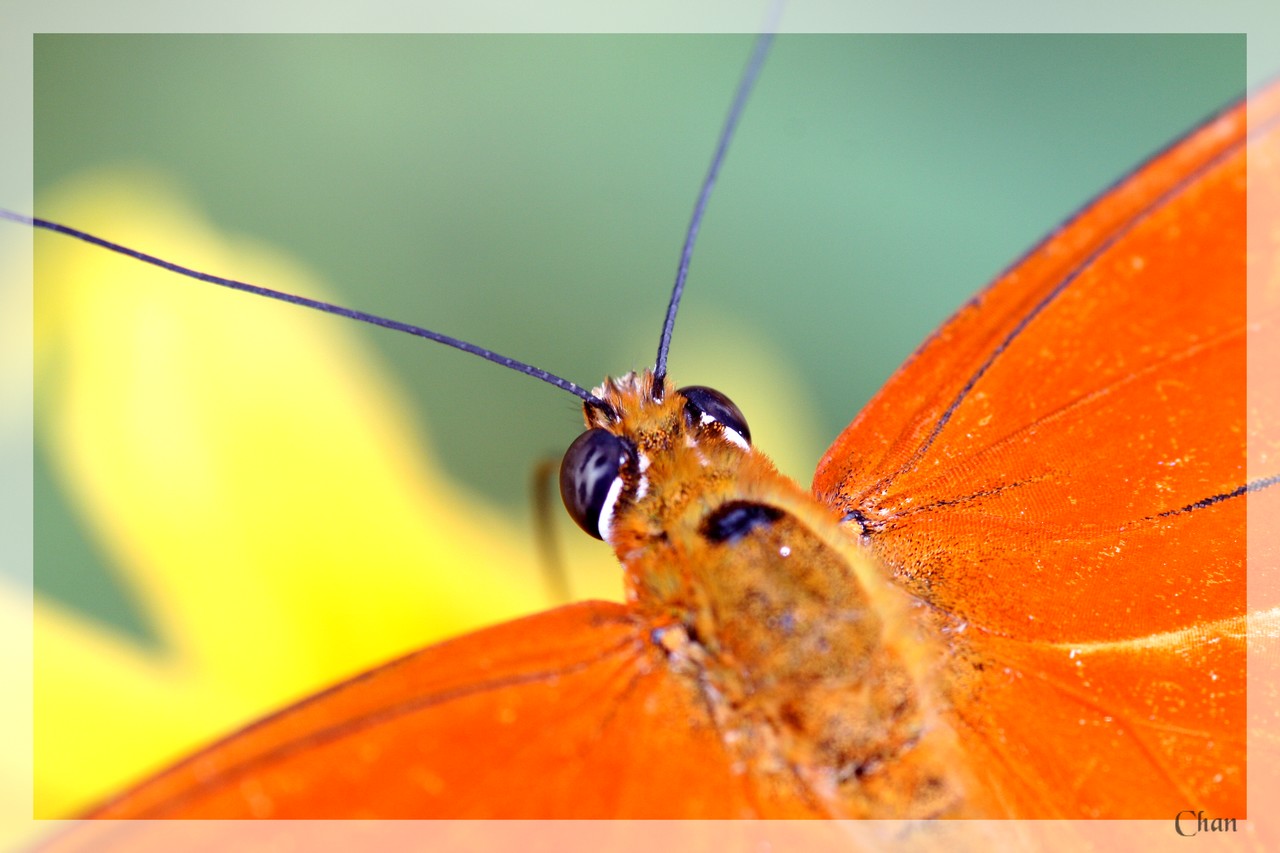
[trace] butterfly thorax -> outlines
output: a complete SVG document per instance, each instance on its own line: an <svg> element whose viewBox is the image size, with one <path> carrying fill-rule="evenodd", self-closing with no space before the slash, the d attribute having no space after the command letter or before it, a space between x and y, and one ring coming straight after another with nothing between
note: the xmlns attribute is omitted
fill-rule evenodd
<svg viewBox="0 0 1280 853"><path fill-rule="evenodd" d="M925 641L907 597L887 582L872 557L842 531L834 514L774 468L768 459L722 425L690 413L681 392L666 384L660 398L652 394L652 376L630 374L594 390L613 412L588 410L588 426L608 429L634 446L607 537L624 567L628 598L655 629L652 633L691 690L699 692L741 771L756 776L765 799L802 797L814 810L841 816L918 817L964 813L964 782L953 777L953 738L938 717L932 681L937 664L934 646Z"/></svg>

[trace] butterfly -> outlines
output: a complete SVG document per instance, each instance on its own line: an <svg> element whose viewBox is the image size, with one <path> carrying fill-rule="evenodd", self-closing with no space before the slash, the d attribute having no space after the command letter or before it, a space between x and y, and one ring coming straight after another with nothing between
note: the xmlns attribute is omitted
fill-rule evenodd
<svg viewBox="0 0 1280 853"><path fill-rule="evenodd" d="M872 520L865 518L856 518L852 520L859 525L865 527L863 528L869 531Z"/></svg>

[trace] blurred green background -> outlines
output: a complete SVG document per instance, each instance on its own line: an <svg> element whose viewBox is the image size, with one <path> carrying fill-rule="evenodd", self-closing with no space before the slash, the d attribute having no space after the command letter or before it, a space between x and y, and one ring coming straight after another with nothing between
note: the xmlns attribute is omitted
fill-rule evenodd
<svg viewBox="0 0 1280 853"><path fill-rule="evenodd" d="M587 384L650 363L690 207L752 39L741 36L41 36L36 37L36 213L42 193L80 172L106 165L149 165L177 176L221 228L257 239L303 258L347 305L457 335ZM906 355L962 301L1084 202L1165 144L1244 91L1244 36L1036 36L780 36L741 126L704 226L672 352L672 376L684 385L709 379L682 371L682 352L703 335L724 333L757 342L794 372L804 406L794 421L815 424L806 469L789 471L804 483L825 446ZM579 431L579 405L561 392L453 352L398 335L370 332L369 338L419 406L449 472L522 517L528 514L528 475L538 458L560 453ZM37 444L36 588L144 635L145 626L77 523ZM108 223L70 223L110 236Z"/></svg>

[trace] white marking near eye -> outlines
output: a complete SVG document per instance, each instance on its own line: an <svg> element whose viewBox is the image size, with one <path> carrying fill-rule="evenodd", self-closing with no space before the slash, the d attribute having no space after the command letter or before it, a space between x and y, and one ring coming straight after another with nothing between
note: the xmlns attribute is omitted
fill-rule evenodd
<svg viewBox="0 0 1280 853"><path fill-rule="evenodd" d="M651 465L651 459L642 453L638 455L638 468L640 476L637 488L636 499L638 501L642 499L647 495L649 488L649 481L645 473Z"/></svg>
<svg viewBox="0 0 1280 853"><path fill-rule="evenodd" d="M723 429L723 434L725 438L742 449L744 452L751 453L751 447L748 441L736 431L726 426Z"/></svg>
<svg viewBox="0 0 1280 853"><path fill-rule="evenodd" d="M693 436L686 434L685 439L686 445L693 450L699 461L702 467L707 467L709 463L706 457L702 452L698 443Z"/></svg>
<svg viewBox="0 0 1280 853"><path fill-rule="evenodd" d="M751 448L750 444L741 434L704 412L700 414L700 426L707 426L713 424L719 424L722 428L722 434L724 438L740 448L745 452L751 453Z"/></svg>
<svg viewBox="0 0 1280 853"><path fill-rule="evenodd" d="M621 493L623 482L621 477L616 477L611 484L603 502L598 522L598 531L603 540L612 544L610 538L612 530L614 509Z"/></svg>

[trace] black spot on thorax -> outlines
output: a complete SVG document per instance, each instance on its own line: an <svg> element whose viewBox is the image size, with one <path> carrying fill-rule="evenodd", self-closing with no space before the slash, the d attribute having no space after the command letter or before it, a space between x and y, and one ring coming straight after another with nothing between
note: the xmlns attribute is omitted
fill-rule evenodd
<svg viewBox="0 0 1280 853"><path fill-rule="evenodd" d="M700 533L711 542L719 544L730 544L743 538L757 528L770 526L784 516L784 512L774 507L743 501L733 501L722 505L709 514L704 520L700 528Z"/></svg>

